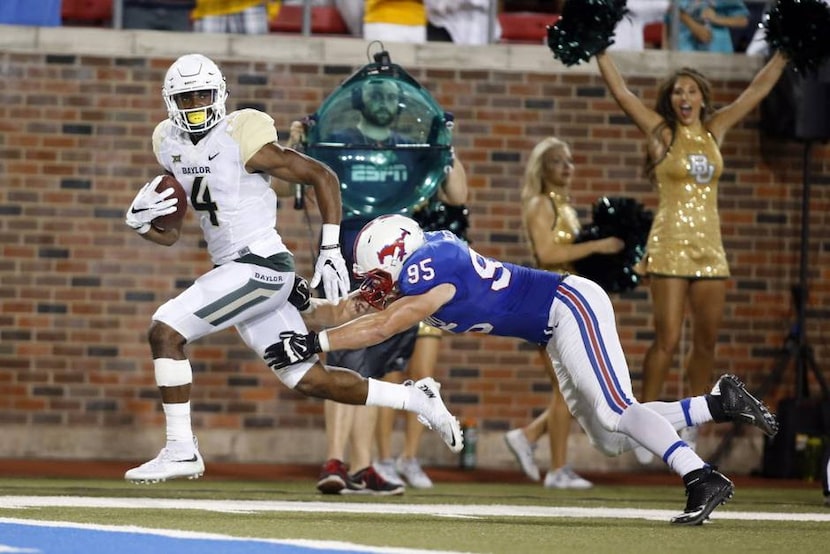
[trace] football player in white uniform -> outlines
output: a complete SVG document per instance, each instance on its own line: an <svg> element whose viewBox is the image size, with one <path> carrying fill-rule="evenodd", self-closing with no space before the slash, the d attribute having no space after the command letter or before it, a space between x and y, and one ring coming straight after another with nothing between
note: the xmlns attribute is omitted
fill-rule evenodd
<svg viewBox="0 0 830 554"><path fill-rule="evenodd" d="M153 316L149 332L156 382L159 387L166 419L167 442L156 458L126 472L125 479L138 482L155 482L173 478L197 478L204 473L204 463L191 429L190 404L192 369L184 351L185 344L234 325L244 342L260 356L282 331L307 332L297 308L308 302L308 283L294 275L294 260L275 228L277 216L276 196L270 185L271 176L290 183L303 183L313 187L323 222L321 246L311 286L322 283L327 299L336 302L348 294L350 280L338 244L341 204L339 179L327 166L278 144L273 118L257 110L243 109L226 115L226 82L215 62L199 54L187 54L175 61L166 73L162 93L169 117L156 126L152 139L154 153L160 165L181 183L201 226L214 267L176 297L162 305ZM314 358L274 372L285 385L308 396L330 399L341 403L385 406L417 412L457 452L461 447L459 424L442 403L437 382L427 378L412 386L396 385L363 378L351 371L326 369ZM176 200L169 188L157 193L158 177L141 188L126 214L126 224L147 240L169 246L179 239L179 228L158 229L151 222L176 210Z"/></svg>

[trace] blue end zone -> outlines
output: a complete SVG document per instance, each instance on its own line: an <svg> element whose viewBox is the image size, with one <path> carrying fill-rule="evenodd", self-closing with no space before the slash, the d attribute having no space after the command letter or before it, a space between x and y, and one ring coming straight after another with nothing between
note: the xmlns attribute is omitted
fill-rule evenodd
<svg viewBox="0 0 830 554"><path fill-rule="evenodd" d="M180 554L316 554L326 553L347 554L364 554L388 549L367 549L354 545L343 544L343 548L331 548L322 541L320 547L308 546L293 543L303 541L283 541L259 539L245 539L203 534L169 531L133 530L102 530L62 523L50 527L47 523L34 524L0 522L0 552L12 554L85 554L111 552L121 554L145 554L153 552L173 552ZM176 534L183 536L169 536Z"/></svg>

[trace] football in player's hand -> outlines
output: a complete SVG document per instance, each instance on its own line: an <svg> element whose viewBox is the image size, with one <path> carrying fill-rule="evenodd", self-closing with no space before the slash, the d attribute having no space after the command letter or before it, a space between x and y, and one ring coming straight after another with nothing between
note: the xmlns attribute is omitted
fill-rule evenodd
<svg viewBox="0 0 830 554"><path fill-rule="evenodd" d="M168 175L164 175L154 190L160 193L169 188L174 188L174 193L171 197L177 198L176 211L166 215L158 217L151 222L153 226L162 231L173 228L180 229L187 210L187 201L186 194L181 184L172 176Z"/></svg>

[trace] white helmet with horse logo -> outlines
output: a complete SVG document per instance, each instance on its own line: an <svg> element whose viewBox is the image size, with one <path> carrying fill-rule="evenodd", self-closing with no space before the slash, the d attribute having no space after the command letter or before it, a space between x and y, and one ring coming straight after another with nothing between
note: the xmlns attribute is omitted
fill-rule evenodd
<svg viewBox="0 0 830 554"><path fill-rule="evenodd" d="M425 243L424 233L415 221L402 215L387 215L378 217L363 227L355 243L354 256L355 261L353 271L356 276L365 278L361 288L361 294L365 300L374 306L382 309L388 296L394 289L405 261L420 247Z"/></svg>

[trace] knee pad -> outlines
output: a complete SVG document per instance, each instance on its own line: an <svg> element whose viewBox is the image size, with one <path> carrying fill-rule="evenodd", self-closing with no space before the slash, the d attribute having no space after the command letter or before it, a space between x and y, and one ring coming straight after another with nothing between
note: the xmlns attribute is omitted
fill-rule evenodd
<svg viewBox="0 0 830 554"><path fill-rule="evenodd" d="M189 360L175 360L167 358L154 359L155 378L157 386L162 387L170 387L186 385L192 383L192 369Z"/></svg>
<svg viewBox="0 0 830 554"><path fill-rule="evenodd" d="M597 409L589 420L580 422L592 445L606 456L615 457L622 454L625 450L627 436L618 431L619 415L608 413L609 410Z"/></svg>
<svg viewBox="0 0 830 554"><path fill-rule="evenodd" d="M589 441L592 446L608 457L614 457L618 456L627 450L627 444L628 437L620 433L616 432L612 433L602 433L600 437L595 437L588 434Z"/></svg>

